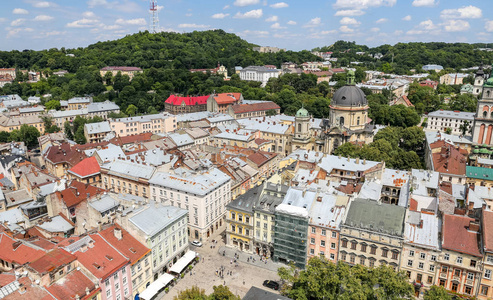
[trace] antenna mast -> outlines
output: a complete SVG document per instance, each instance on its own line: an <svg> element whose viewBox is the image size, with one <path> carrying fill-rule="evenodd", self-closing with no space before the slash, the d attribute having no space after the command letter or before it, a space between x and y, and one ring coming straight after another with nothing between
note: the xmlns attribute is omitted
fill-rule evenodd
<svg viewBox="0 0 493 300"><path fill-rule="evenodd" d="M157 0L150 0L150 29L151 33L156 33L159 26L158 11L158 9Z"/></svg>

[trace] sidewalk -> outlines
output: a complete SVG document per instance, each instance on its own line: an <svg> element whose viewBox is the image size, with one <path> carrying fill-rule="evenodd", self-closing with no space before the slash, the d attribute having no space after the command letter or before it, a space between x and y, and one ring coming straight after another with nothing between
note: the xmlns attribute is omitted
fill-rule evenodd
<svg viewBox="0 0 493 300"><path fill-rule="evenodd" d="M273 262L272 259L268 259L267 262L262 262L259 255L254 254L250 254L236 250L236 249L224 246L220 246L218 252L219 255L222 256L224 251L224 256L230 259L234 259L235 252L239 257L237 261L255 266L272 271L277 272L279 267L286 267L285 264ZM250 257L255 258L255 263L253 260L249 260Z"/></svg>

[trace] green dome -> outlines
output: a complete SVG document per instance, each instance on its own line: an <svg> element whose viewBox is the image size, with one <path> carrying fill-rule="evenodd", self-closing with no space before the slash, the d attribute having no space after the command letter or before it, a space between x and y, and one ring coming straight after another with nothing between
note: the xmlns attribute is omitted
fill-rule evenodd
<svg viewBox="0 0 493 300"><path fill-rule="evenodd" d="M479 153L484 154L489 154L489 151L488 150L483 148L484 149L480 149L479 152Z"/></svg>
<svg viewBox="0 0 493 300"><path fill-rule="evenodd" d="M480 152L479 151L478 149L474 149L476 150L472 150L474 151L472 152L476 154Z"/></svg>
<svg viewBox="0 0 493 300"><path fill-rule="evenodd" d="M296 117L309 117L309 114L307 110L303 107L299 109L296 114Z"/></svg>

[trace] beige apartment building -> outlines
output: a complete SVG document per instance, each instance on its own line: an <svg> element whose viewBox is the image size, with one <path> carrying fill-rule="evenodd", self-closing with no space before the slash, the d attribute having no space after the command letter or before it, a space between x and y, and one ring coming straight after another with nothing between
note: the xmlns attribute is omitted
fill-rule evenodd
<svg viewBox="0 0 493 300"><path fill-rule="evenodd" d="M154 174L155 168L144 163L140 164L135 162L120 159L101 165L101 171L102 185L104 188L116 193L126 193L147 198L151 197L150 196L149 181Z"/></svg>
<svg viewBox="0 0 493 300"><path fill-rule="evenodd" d="M132 80L136 73L142 73L143 71L142 69L138 67L118 66L108 66L101 69L100 70L100 74L104 79L105 73L110 72L114 78L120 71L121 75L125 75L129 76L130 80Z"/></svg>
<svg viewBox="0 0 493 300"><path fill-rule="evenodd" d="M114 119L110 120L111 129L116 135L121 137L124 136L140 134L150 132L154 134L161 133L166 133L177 129L176 121L176 117L173 115L165 112L159 114L139 116L124 118Z"/></svg>

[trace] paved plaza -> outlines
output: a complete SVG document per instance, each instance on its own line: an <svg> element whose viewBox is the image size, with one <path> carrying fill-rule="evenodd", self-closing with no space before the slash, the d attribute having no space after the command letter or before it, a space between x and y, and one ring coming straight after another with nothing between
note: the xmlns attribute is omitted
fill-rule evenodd
<svg viewBox="0 0 493 300"><path fill-rule="evenodd" d="M170 290L168 294L162 293L155 299L171 299L178 294L179 291L189 288L195 285L205 290L206 294L212 294L214 285L222 285L226 284L233 293L243 297L247 292L251 286L255 286L273 291L262 286L263 281L267 279L272 280L279 280L277 273L277 268L285 265L275 263L270 260L266 263L259 260L259 256L255 254L255 262L251 261L249 255L224 246L224 241L216 235L217 243L207 242L201 247L189 247L193 250L199 253L200 261L193 269L192 275L188 273L173 287ZM224 267L223 278L220 278L215 272ZM232 260L236 252L238 256L236 267ZM215 248L210 248L212 244ZM229 271L233 274L228 275Z"/></svg>

